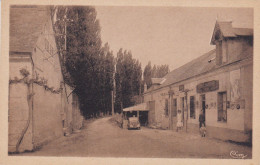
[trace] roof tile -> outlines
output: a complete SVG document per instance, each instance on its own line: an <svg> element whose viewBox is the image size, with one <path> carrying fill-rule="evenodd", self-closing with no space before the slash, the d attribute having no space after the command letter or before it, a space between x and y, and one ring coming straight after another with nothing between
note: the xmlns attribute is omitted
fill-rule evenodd
<svg viewBox="0 0 260 165"><path fill-rule="evenodd" d="M198 75L215 69L216 67L215 62L208 62L217 56L216 55L216 50L214 49L203 55L197 58L178 68L174 70L169 73L164 77L162 78L166 79L162 84L156 88L160 88L168 85L173 84ZM152 88L150 88L146 91L149 92L155 89Z"/></svg>
<svg viewBox="0 0 260 165"><path fill-rule="evenodd" d="M47 20L50 16L49 11L47 6L12 6L10 9L10 51L19 52L31 52L35 46L38 37L43 30L45 24Z"/></svg>

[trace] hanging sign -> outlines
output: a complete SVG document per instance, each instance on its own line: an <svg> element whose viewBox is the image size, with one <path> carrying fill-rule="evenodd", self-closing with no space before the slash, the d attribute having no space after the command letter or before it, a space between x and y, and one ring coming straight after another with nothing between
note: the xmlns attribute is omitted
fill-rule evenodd
<svg viewBox="0 0 260 165"><path fill-rule="evenodd" d="M219 88L219 81L217 80L213 80L211 81L210 81L198 84L196 88L197 92L198 93L202 93L218 90Z"/></svg>

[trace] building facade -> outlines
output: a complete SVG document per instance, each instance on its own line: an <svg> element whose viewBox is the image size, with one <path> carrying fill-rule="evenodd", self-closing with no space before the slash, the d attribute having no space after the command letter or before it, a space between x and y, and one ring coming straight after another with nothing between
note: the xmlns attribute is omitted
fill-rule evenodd
<svg viewBox="0 0 260 165"><path fill-rule="evenodd" d="M8 129L9 129L8 152L22 152L28 150L32 150L53 139L64 135L69 128L74 124L72 121L75 113L80 114L78 106L74 106L68 95L71 89L65 84L63 79L60 62L55 39L51 18L50 9L46 6L11 6L10 11L10 31L9 64L9 107L8 111L9 113L8 120L9 124ZM82 122L82 117L77 120ZM77 129L81 128L78 125ZM74 92L71 97L75 95ZM77 101L75 99L74 105Z"/></svg>
<svg viewBox="0 0 260 165"><path fill-rule="evenodd" d="M183 130L190 132L199 133L199 114L202 113L205 115L205 123L207 130L207 135L213 137L225 140L244 141L251 141L252 127L252 111L253 89L253 29L241 28L232 27L232 22L221 22L217 21L214 30L211 41L211 45L216 45L216 49L213 50L169 73L163 78L155 83L144 94L144 101L149 104L149 124L155 123L165 129L176 129L177 117L177 111L181 110L181 117L183 125Z"/></svg>

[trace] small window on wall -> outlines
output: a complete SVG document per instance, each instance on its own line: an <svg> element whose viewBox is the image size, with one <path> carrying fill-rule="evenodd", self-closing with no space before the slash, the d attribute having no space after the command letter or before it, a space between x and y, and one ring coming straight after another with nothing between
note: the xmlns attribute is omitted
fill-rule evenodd
<svg viewBox="0 0 260 165"><path fill-rule="evenodd" d="M195 118L195 97L194 96L190 96L190 118L196 119Z"/></svg>
<svg viewBox="0 0 260 165"><path fill-rule="evenodd" d="M169 110L168 105L168 99L165 99L165 109L164 107L165 112L165 116L168 116L168 108Z"/></svg>
<svg viewBox="0 0 260 165"><path fill-rule="evenodd" d="M227 122L227 96L226 92L222 92L218 93L218 121Z"/></svg>

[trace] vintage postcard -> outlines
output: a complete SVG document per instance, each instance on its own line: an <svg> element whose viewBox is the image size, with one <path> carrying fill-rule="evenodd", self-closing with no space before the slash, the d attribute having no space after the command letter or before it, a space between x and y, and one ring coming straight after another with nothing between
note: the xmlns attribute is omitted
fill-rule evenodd
<svg viewBox="0 0 260 165"><path fill-rule="evenodd" d="M259 164L259 133L258 112L259 82L259 48L258 37L259 22L258 1L230 3L217 1L207 2L201 1L186 3L179 1L152 1L133 2L129 1L94 2L82 1L45 1L2 1L1 94L1 155L0 164L33 164L37 163L58 164L87 164L110 164L170 164L174 163L185 164L206 164L210 161L214 163Z"/></svg>

